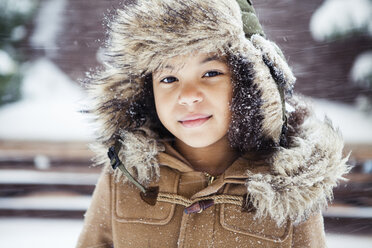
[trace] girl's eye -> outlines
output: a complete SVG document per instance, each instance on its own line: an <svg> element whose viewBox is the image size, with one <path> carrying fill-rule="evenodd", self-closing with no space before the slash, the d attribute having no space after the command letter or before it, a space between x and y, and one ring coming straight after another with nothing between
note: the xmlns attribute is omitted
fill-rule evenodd
<svg viewBox="0 0 372 248"><path fill-rule="evenodd" d="M176 81L178 81L178 79L174 77L170 76L171 77L166 77L161 80L160 81L160 82L168 84L172 83Z"/></svg>
<svg viewBox="0 0 372 248"><path fill-rule="evenodd" d="M205 77L213 77L224 74L218 71L209 71L207 72L202 76Z"/></svg>

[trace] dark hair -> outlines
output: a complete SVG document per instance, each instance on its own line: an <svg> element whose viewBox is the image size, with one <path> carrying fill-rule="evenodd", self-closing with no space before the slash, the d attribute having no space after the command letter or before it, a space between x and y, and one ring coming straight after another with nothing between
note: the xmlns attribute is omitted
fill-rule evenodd
<svg viewBox="0 0 372 248"><path fill-rule="evenodd" d="M253 82L254 76L253 64L243 57L235 55L228 55L226 61L231 71L233 88L233 93L231 105L231 122L228 131L228 138L231 146L238 151L242 153L254 153L266 157L271 155L276 152L279 145L273 140L265 136L262 131L262 124L263 120L261 92ZM152 74L143 75L142 89L139 93L128 100L125 113L125 117L127 124L125 130L137 129L147 123L150 129L159 135L160 139L173 139L174 137L162 124L159 119L156 111L152 83ZM282 139L280 143L285 139L285 135L282 135Z"/></svg>

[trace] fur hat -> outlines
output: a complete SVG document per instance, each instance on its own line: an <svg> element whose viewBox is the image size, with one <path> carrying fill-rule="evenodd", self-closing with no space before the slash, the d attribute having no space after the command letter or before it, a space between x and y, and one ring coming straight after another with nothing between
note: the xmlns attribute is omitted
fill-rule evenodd
<svg viewBox="0 0 372 248"><path fill-rule="evenodd" d="M107 42L107 57L103 70L92 76L90 89L96 101L95 112L102 125L100 133L103 144L112 144L115 137L124 131L130 131L140 128L152 131L159 130L155 122L159 122L154 111L151 81L151 73L163 67L165 61L179 55L185 55L193 52L214 53L227 57L233 77L232 119L228 135L233 146L242 151L278 146L283 141L286 120L285 97L291 93L295 78L277 46L272 42L264 38L262 30L250 1L212 0L190 0L186 1L172 0L139 0L116 11L117 15L109 24L109 38Z"/></svg>

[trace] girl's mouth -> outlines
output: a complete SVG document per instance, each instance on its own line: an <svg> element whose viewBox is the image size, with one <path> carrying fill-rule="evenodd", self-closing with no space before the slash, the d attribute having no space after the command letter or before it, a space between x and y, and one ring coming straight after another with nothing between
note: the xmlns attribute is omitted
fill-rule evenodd
<svg viewBox="0 0 372 248"><path fill-rule="evenodd" d="M213 115L192 115L194 116L189 116L185 118L184 119L179 121L184 127L189 128L199 127L200 126L209 120L212 116Z"/></svg>

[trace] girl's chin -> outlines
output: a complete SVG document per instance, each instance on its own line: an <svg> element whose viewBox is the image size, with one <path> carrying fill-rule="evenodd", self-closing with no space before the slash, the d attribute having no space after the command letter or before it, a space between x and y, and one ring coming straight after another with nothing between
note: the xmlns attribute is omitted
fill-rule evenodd
<svg viewBox="0 0 372 248"><path fill-rule="evenodd" d="M224 136L222 138L218 139L216 139L216 135L207 136L200 134L196 134L198 135L188 136L187 138L179 139L183 143L188 146L194 148L203 148L208 147L214 144L215 144L223 138Z"/></svg>

